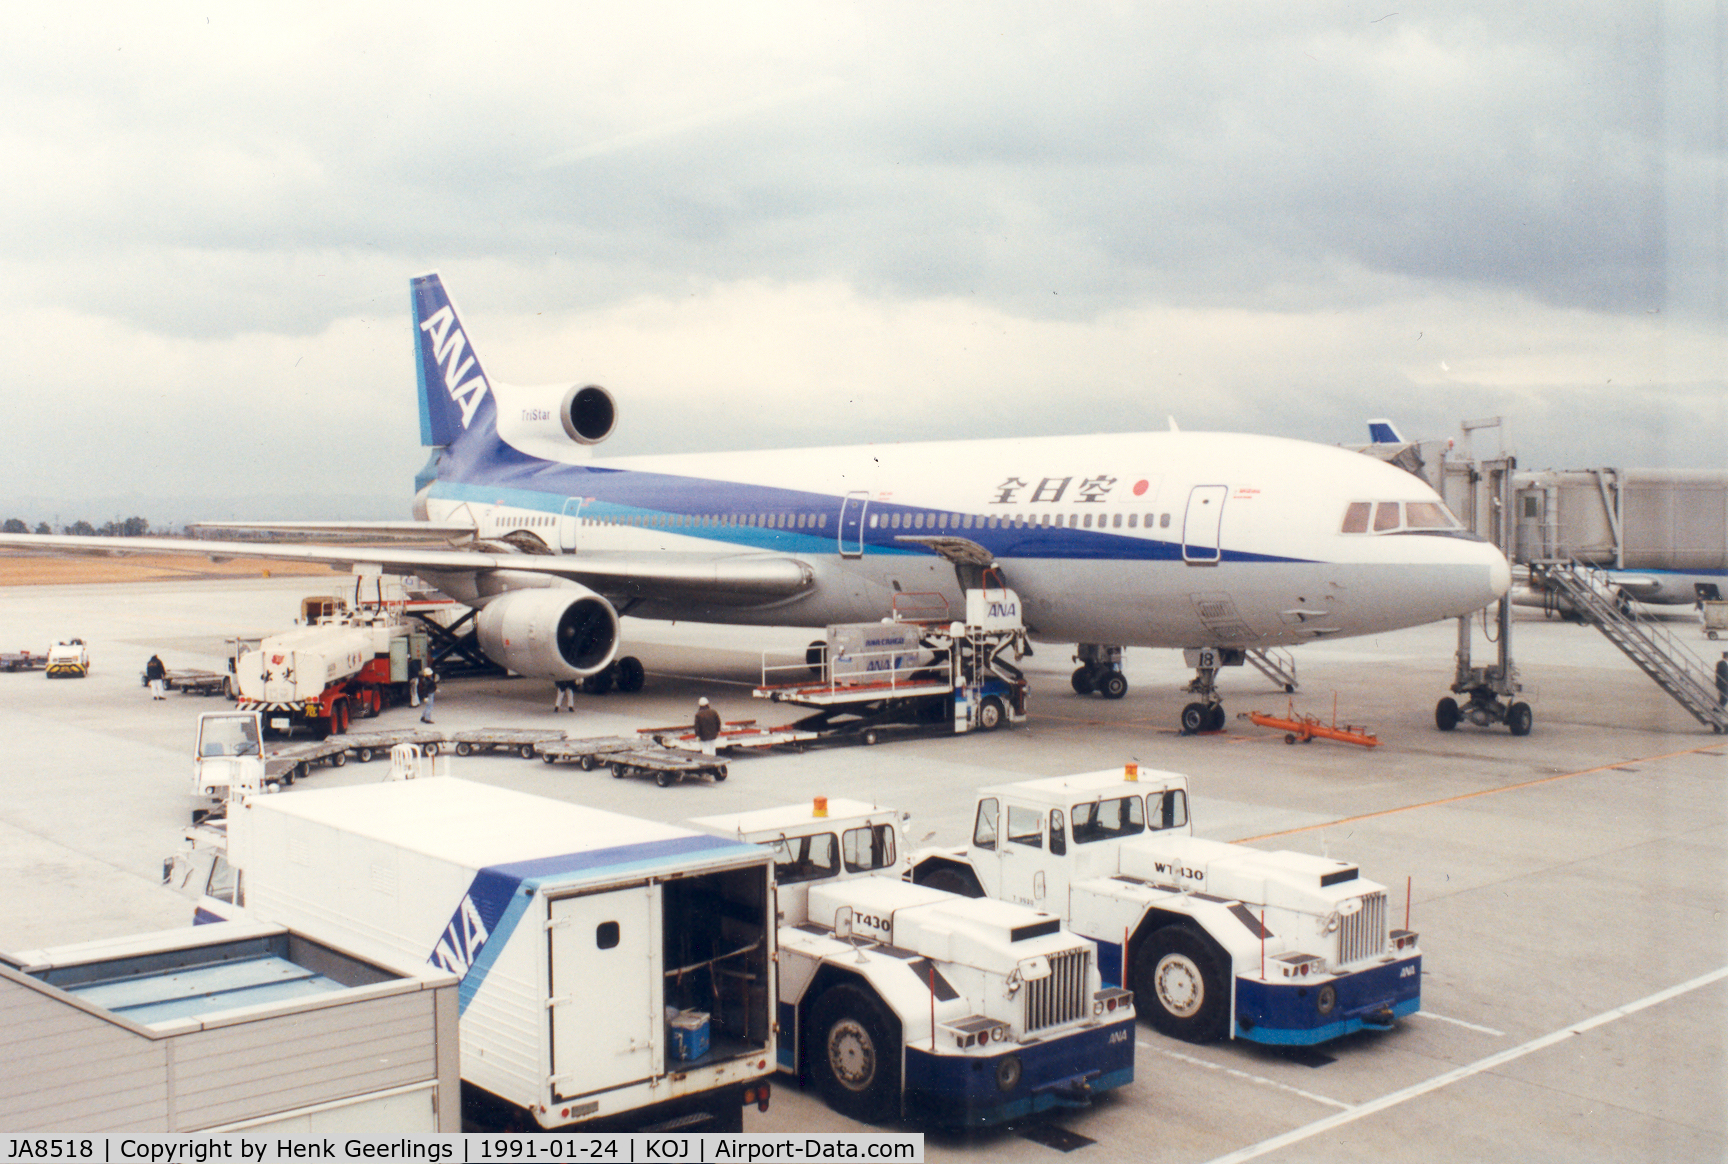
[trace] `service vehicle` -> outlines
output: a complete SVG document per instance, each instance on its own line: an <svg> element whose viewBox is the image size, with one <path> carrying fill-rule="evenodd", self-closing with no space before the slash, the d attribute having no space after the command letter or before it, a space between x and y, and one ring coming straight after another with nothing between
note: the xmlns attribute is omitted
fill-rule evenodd
<svg viewBox="0 0 1728 1164"><path fill-rule="evenodd" d="M192 824L197 825L207 818L225 814L231 797L262 791L275 785L269 770L260 717L256 711L225 711L200 714L197 721L189 802Z"/></svg>
<svg viewBox="0 0 1728 1164"><path fill-rule="evenodd" d="M267 732L284 736L303 726L319 736L345 733L353 720L376 715L386 707L409 702L409 684L428 660L428 638L422 626L404 618L395 605L371 603L352 606L327 596L303 599L303 625L257 641L235 640L234 681L240 708L262 712Z"/></svg>
<svg viewBox="0 0 1728 1164"><path fill-rule="evenodd" d="M1132 1081L1134 1060L1134 1012L1131 992L1102 984L1094 943L1065 931L1051 913L997 901L972 900L902 880L907 864L895 813L860 801L818 799L815 803L698 818L690 823L710 833L767 847L774 855L779 933L778 1066L814 1087L835 1110L868 1123L906 1117L928 1123L969 1127L998 1124L1052 1108L1084 1105L1094 1095Z"/></svg>
<svg viewBox="0 0 1728 1164"><path fill-rule="evenodd" d="M49 649L45 671L47 678L87 678L90 665L88 649L80 638L74 638L67 641L57 642Z"/></svg>
<svg viewBox="0 0 1728 1164"><path fill-rule="evenodd" d="M966 589L964 620L952 620L940 594L896 594L892 617L877 622L830 625L824 639L812 643L799 660L780 652L764 652L761 684L753 690L754 697L806 707L810 712L779 730L804 733L804 739L842 737L873 745L887 727L940 728L958 733L991 729L1025 720L1029 685L1015 662L1029 651L1018 595L1003 587Z"/></svg>
<svg viewBox="0 0 1728 1164"><path fill-rule="evenodd" d="M227 859L238 872L237 900L247 916L306 931L329 943L423 960L458 975L464 1125L481 1130L573 1129L739 1131L745 1103L766 1110L775 1060L773 856L760 846L443 776L252 797L229 810ZM205 900L213 914L235 908Z"/></svg>
<svg viewBox="0 0 1728 1164"><path fill-rule="evenodd" d="M1123 769L1017 782L978 790L972 837L967 847L914 854L912 876L916 883L1031 905L1060 915L1075 932L1098 940L1105 980L1132 986L1141 1011L1160 1032L1195 1043L1233 1037L1266 1044L1313 1045L1362 1029L1383 1030L1420 1008L1422 962L1415 932L1390 926L1386 887L1364 878L1351 863L1287 851L1271 852L1192 836L1186 777L1127 765Z"/></svg>

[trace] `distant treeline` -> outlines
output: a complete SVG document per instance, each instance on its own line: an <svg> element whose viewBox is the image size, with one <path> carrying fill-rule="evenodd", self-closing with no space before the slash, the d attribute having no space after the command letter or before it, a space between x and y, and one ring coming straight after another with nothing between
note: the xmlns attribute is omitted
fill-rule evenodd
<svg viewBox="0 0 1728 1164"><path fill-rule="evenodd" d="M59 532L69 535L82 536L144 536L150 533L150 523L145 517L133 516L120 521L110 521L99 527L93 526L89 521L79 520L63 527ZM14 517L6 520L0 530L6 533L23 533L50 534L56 532L46 521L38 522L33 530L24 520Z"/></svg>

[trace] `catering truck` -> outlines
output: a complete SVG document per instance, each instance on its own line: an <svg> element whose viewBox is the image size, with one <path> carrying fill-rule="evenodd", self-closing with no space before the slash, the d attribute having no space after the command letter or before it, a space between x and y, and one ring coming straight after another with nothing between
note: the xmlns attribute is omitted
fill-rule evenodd
<svg viewBox="0 0 1728 1164"><path fill-rule="evenodd" d="M907 863L894 812L855 801L818 799L815 803L699 818L690 823L717 835L763 846L774 855L779 930L778 1065L810 1083L836 1111L870 1123L906 1117L930 1124L970 1127L993 1125L1053 1108L1077 1106L1134 1078L1134 1009L1130 992L1102 984L1093 942L1063 931L1056 916L1023 905L974 900L902 880Z"/></svg>
<svg viewBox="0 0 1728 1164"><path fill-rule="evenodd" d="M1032 905L1063 917L1074 931L1097 940L1106 980L1131 985L1141 1011L1160 1032L1192 1042L1237 1038L1268 1044L1313 1045L1362 1029L1383 1030L1420 1008L1421 957L1415 932L1391 926L1386 889L1345 861L1192 837L1185 776L1124 768L981 788L976 797L973 834L967 847L915 854L911 877L918 884Z"/></svg>
<svg viewBox="0 0 1728 1164"><path fill-rule="evenodd" d="M759 846L447 777L435 777L247 798L228 812L228 860L239 872L237 903L254 919L293 927L345 948L428 962L457 975L464 1124L482 1130L739 1131L745 1103L766 1110L775 1058L772 854Z"/></svg>

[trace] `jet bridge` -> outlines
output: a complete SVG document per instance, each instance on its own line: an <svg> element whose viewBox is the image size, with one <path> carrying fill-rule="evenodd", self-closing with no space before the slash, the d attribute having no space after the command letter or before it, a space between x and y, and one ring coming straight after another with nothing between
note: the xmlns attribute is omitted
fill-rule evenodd
<svg viewBox="0 0 1728 1164"><path fill-rule="evenodd" d="M1728 472L1600 468L1563 471L1521 471L1511 454L1477 458L1470 449L1477 431L1501 431L1501 418L1463 421L1460 445L1434 441L1372 446L1370 451L1432 484L1467 528L1497 545L1530 578L1530 592L1503 597L1493 610L1497 658L1485 667L1472 664L1471 616L1460 617L1454 695L1436 705L1436 725L1445 732L1466 721L1482 727L1504 722L1515 736L1529 733L1534 719L1529 705L1515 699L1521 689L1512 655L1512 605L1532 601L1556 608L1595 627L1688 712L1718 733L1728 731L1728 713L1719 703L1711 667L1636 600L1674 603L1720 599L1716 576L1728 575Z"/></svg>

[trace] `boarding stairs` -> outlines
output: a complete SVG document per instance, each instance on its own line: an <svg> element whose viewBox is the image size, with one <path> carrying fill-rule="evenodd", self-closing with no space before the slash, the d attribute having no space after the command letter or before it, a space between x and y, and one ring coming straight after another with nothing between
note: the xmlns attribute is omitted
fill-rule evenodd
<svg viewBox="0 0 1728 1164"><path fill-rule="evenodd" d="M1275 648L1248 648L1245 653L1247 662L1286 693L1293 693L1298 687L1296 659L1291 651Z"/></svg>
<svg viewBox="0 0 1728 1164"><path fill-rule="evenodd" d="M1529 563L1535 581L1567 599L1582 619L1594 626L1689 713L1716 732L1728 732L1728 710L1720 704L1712 666L1681 642L1662 622L1641 615L1628 603L1624 611L1605 575L1574 560L1559 560Z"/></svg>

